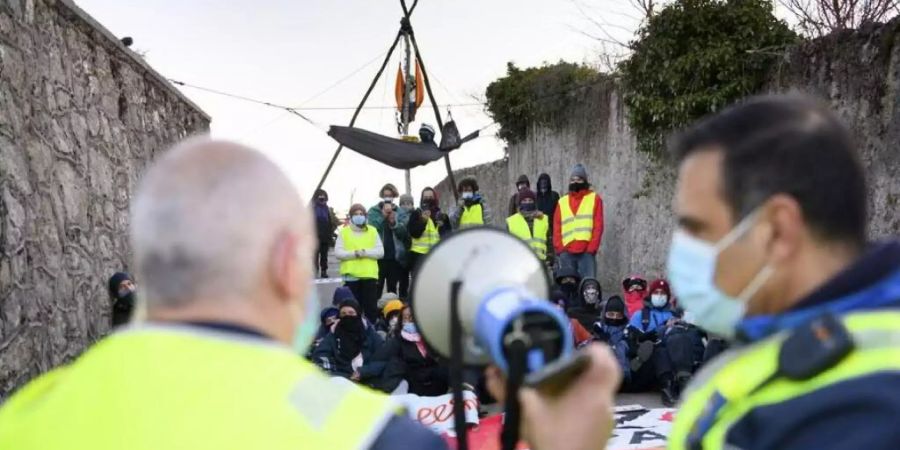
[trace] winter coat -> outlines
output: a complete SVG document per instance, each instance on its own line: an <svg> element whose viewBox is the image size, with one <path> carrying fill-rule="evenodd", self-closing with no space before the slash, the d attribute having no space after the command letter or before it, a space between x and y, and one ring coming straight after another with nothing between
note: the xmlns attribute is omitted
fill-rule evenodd
<svg viewBox="0 0 900 450"><path fill-rule="evenodd" d="M629 343L626 334L626 330L629 325L625 324L619 326L607 324L601 321L599 321L594 324L593 330L599 340L606 342L612 349L623 372L623 380L627 381L630 377L630 367L628 355L629 351Z"/></svg>
<svg viewBox="0 0 900 450"><path fill-rule="evenodd" d="M553 217L553 242L554 248L557 254L565 253L578 254L587 253L592 254L596 254L599 249L604 228L603 215L603 202L599 193L597 193L595 199L593 223L593 227L590 241L574 240L564 247L562 243L561 222L561 212L559 207L555 209ZM576 214L583 198L594 191L587 189L582 191L569 194L568 198L570 207L573 213Z"/></svg>
<svg viewBox="0 0 900 450"><path fill-rule="evenodd" d="M395 388L400 379L406 380L409 385L409 393L424 396L439 396L447 393L449 385L449 377L447 367L441 364L431 355L423 356L415 343L404 338L402 332L388 339L387 345L390 349L390 358L384 371L383 378L386 389L392 383Z"/></svg>
<svg viewBox="0 0 900 450"><path fill-rule="evenodd" d="M361 382L370 383L381 376L387 363L387 358L382 351L383 339L378 335L373 326L367 325L364 332L364 339L361 351L363 364L358 370ZM348 378L353 374L352 360L347 360L340 355L340 343L334 332L326 335L312 353L312 361L321 368L332 375Z"/></svg>
<svg viewBox="0 0 900 450"><path fill-rule="evenodd" d="M480 203L482 210L482 219L484 225L489 226L492 224L493 216L491 209L480 195L476 195L475 199L465 202L465 207L466 209ZM465 210L463 206L457 205L451 209L450 218L451 227L454 229L459 229L462 215Z"/></svg>
<svg viewBox="0 0 900 450"><path fill-rule="evenodd" d="M552 190L552 183L549 175L543 172L539 177L534 190L536 194L536 201L537 209L549 217L553 218L559 201L560 196L558 192ZM540 185L542 180L546 180L548 185L548 191L545 193L540 192Z"/></svg>
<svg viewBox="0 0 900 450"><path fill-rule="evenodd" d="M655 308L651 305L648 297L644 303L644 308L636 312L630 319L629 326L637 329L644 333L650 333L655 331L660 338L663 337L667 321L674 318L672 311L668 308L668 304L661 308ZM643 323L644 314L649 314L649 319L646 327Z"/></svg>
<svg viewBox="0 0 900 450"><path fill-rule="evenodd" d="M443 238L452 232L452 227L448 216L444 213L442 211L439 205L440 203L438 191L433 191L435 204L431 209L431 218L438 230L439 236ZM424 230L425 224L420 215L417 220L417 221L422 227L418 234L414 234L410 233L413 238L419 238ZM420 195L420 206L423 203ZM412 221L416 218L414 217L410 219ZM417 211L421 211L421 209L417 209Z"/></svg>

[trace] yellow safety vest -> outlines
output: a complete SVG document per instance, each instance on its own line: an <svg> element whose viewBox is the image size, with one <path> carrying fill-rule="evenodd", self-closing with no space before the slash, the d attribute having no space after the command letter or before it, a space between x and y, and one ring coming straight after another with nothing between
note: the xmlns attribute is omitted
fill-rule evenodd
<svg viewBox="0 0 900 450"><path fill-rule="evenodd" d="M833 366L805 380L792 380L782 376L764 384L777 371L780 350L789 333L781 333L746 347L722 355L711 362L709 367L697 374L686 392L685 400L679 409L668 442L668 449L675 450L728 448L726 437L731 427L754 408L783 402L844 381L882 371L900 371L900 313L880 311L849 314L838 319L848 331L856 347L846 357Z"/></svg>
<svg viewBox="0 0 900 450"><path fill-rule="evenodd" d="M468 207L463 206L460 221L460 229L464 228L476 226L484 225L482 204L478 203Z"/></svg>
<svg viewBox="0 0 900 450"><path fill-rule="evenodd" d="M341 234L345 250L349 252L353 252L357 250L364 250L371 251L375 248L378 237L377 231L374 226L368 225L363 233L357 233L352 230L350 226L346 226L341 230ZM359 279L377 279L379 274L377 260L368 257L345 260L341 261L340 266L340 274L345 275Z"/></svg>
<svg viewBox="0 0 900 450"><path fill-rule="evenodd" d="M547 246L547 235L549 228L549 222L547 216L542 216L533 220L533 232L529 228L526 219L520 212L511 216L506 219L508 229L510 233L518 237L527 243L541 260L546 260Z"/></svg>
<svg viewBox="0 0 900 450"><path fill-rule="evenodd" d="M287 347L262 339L215 332L189 326L147 326L117 332L94 345L73 363L46 374L25 386L0 409L0 448L22 450L61 450L66 449L129 450L314 449L369 448L392 416L402 412L389 397L352 385L337 384Z"/></svg>
<svg viewBox="0 0 900 450"><path fill-rule="evenodd" d="M431 218L428 218L425 230L421 237L412 239L411 252L419 254L426 254L439 242L440 238L438 231Z"/></svg>
<svg viewBox="0 0 900 450"><path fill-rule="evenodd" d="M595 204L596 194L592 192L584 196L578 208L577 213L573 214L570 204L568 194L559 199L558 206L560 210L561 229L560 229L563 247L574 241L590 241L592 236L594 221Z"/></svg>

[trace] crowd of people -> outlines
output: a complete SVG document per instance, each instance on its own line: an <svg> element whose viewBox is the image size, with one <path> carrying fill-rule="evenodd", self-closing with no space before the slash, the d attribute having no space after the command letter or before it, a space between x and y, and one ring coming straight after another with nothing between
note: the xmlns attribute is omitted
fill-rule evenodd
<svg viewBox="0 0 900 450"><path fill-rule="evenodd" d="M349 223L339 230L324 191L317 192L314 206L318 235L334 242L334 253L339 262L343 286L336 290L333 304L321 312L321 329L307 357L328 372L386 392L410 392L422 395L436 395L447 391L447 367L430 355L415 330L407 304L410 282L419 259L451 232L479 226L493 226L493 212L487 204L476 179L467 176L457 184L461 199L445 214L440 208L436 191L429 187L422 191L417 208L411 196L401 195L393 184L385 184L379 192L380 201L368 208L356 203L349 209ZM704 359L709 336L684 318L665 279L649 281L635 274L622 280L622 291L605 299L596 274L596 256L603 234L603 200L591 187L586 167L577 163L570 172L568 192L562 196L552 189L552 178L544 172L537 178L537 191L533 191L527 174L517 178L505 222L506 231L523 240L546 265L556 282L548 298L570 317L573 334L578 347L593 341L605 341L613 348L624 375L622 390L639 392L659 389L663 403L671 406ZM327 276L327 259L316 258L320 275Z"/></svg>

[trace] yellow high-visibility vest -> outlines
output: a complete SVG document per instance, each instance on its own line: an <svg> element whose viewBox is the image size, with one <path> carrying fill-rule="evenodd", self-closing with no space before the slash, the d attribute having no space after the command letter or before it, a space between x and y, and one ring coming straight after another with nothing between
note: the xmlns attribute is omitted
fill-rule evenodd
<svg viewBox="0 0 900 450"><path fill-rule="evenodd" d="M850 334L854 347L850 354L831 367L804 380L794 380L772 375L777 372L782 345L789 333L780 333L746 347L722 355L697 374L685 393L685 401L678 410L668 442L669 450L704 449L708 450L729 448L727 437L729 430L754 409L791 400L821 389L826 389L853 378L864 377L880 372L900 372L900 312L874 311L850 314L838 319Z"/></svg>
<svg viewBox="0 0 900 450"><path fill-rule="evenodd" d="M335 383L290 348L264 339L209 331L198 327L153 325L122 330L100 341L71 364L51 371L28 384L0 407L0 448L22 450L90 449L95 450L175 450L266 449L280 450L369 448L392 416L401 412L389 397L352 385Z"/></svg>
<svg viewBox="0 0 900 450"><path fill-rule="evenodd" d="M526 219L520 212L511 216L506 219L508 229L510 233L518 237L527 243L541 260L546 260L547 246L547 236L549 229L549 222L547 216L542 216L533 220L533 232L529 228Z"/></svg>
<svg viewBox="0 0 900 450"><path fill-rule="evenodd" d="M349 252L353 252L357 250L363 250L372 251L376 246L378 237L377 230L372 226L367 226L364 233L355 233L350 226L345 226L341 231L344 247ZM345 275L359 279L378 279L378 265L377 260L370 258L356 258L347 260L341 261L340 266L340 274Z"/></svg>
<svg viewBox="0 0 900 450"><path fill-rule="evenodd" d="M440 241L440 237L438 231L431 218L428 217L425 230L421 237L417 238L412 238L412 242L410 250L411 252L419 254L426 254Z"/></svg>
<svg viewBox="0 0 900 450"><path fill-rule="evenodd" d="M464 228L476 226L484 225L482 204L478 203L471 206L461 208L463 209L460 220L460 229Z"/></svg>
<svg viewBox="0 0 900 450"><path fill-rule="evenodd" d="M584 196L578 208L577 213L573 214L570 204L568 194L562 197L559 201L561 228L560 230L563 246L565 246L574 241L591 241L593 231L596 193L592 192Z"/></svg>

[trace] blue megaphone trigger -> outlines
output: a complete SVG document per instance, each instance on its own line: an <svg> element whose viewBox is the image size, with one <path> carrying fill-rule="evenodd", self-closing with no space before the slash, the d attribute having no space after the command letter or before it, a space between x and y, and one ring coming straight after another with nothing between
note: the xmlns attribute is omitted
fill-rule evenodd
<svg viewBox="0 0 900 450"><path fill-rule="evenodd" d="M498 365L504 373L508 373L509 367L506 349L511 340L518 339L524 342L527 349L526 362L529 373L541 369L545 364L570 355L574 349L573 337L567 317L553 304L543 299L535 298L524 289L512 287L502 287L489 292L480 304L475 318L474 335L476 343L489 354L494 363Z"/></svg>

